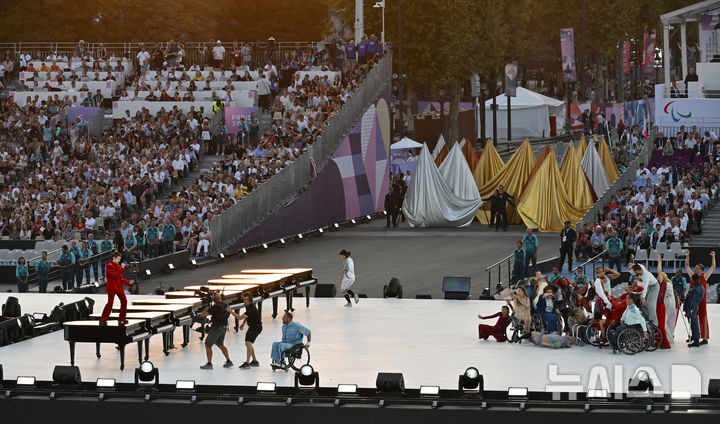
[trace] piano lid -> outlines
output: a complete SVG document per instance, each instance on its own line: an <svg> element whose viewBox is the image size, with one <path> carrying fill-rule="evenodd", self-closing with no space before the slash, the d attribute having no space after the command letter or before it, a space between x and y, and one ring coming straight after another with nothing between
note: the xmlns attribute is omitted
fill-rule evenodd
<svg viewBox="0 0 720 424"><path fill-rule="evenodd" d="M92 320L85 320L81 321L71 321L63 323L64 326L69 327L77 328L86 327L100 327L100 322ZM128 330L132 330L136 329L140 327L144 324L145 320L133 319L129 319L125 326ZM118 323L118 321L107 321L107 327L113 328L122 327Z"/></svg>
<svg viewBox="0 0 720 424"><path fill-rule="evenodd" d="M192 298L193 292L189 298L162 298L134 300L132 302L133 305L172 305L199 306L202 304L202 300L198 298ZM166 295L177 292L167 292Z"/></svg>
<svg viewBox="0 0 720 424"><path fill-rule="evenodd" d="M283 274L283 273L295 275L310 272L312 272L312 268L278 268L274 269L242 269L240 273L247 274Z"/></svg>
<svg viewBox="0 0 720 424"><path fill-rule="evenodd" d="M175 304L161 305L157 304L141 305L134 304L128 306L127 309L128 312L133 311L150 311L167 312L171 313L178 314L188 313L195 308L193 305ZM114 307L113 312L121 310L119 307Z"/></svg>
<svg viewBox="0 0 720 424"><path fill-rule="evenodd" d="M216 291L220 291L224 293L238 293L248 291L260 287L259 285L255 284L245 284L241 285L216 285L211 286L211 290ZM193 292L203 287L208 287L206 286L199 286L186 286L184 290Z"/></svg>
<svg viewBox="0 0 720 424"><path fill-rule="evenodd" d="M257 273L259 274L235 274L223 275L222 279L250 280L261 282L271 282L278 281L283 279L288 278L293 276L293 274L285 273L261 273L263 274Z"/></svg>
<svg viewBox="0 0 720 424"><path fill-rule="evenodd" d="M132 319L149 320L166 318L170 318L170 312L154 311L143 311L141 312L127 312L126 316L128 320ZM90 315L90 319L98 319L103 315L100 313L94 313ZM110 316L111 319L115 319L119 318L119 313L113 312Z"/></svg>
<svg viewBox="0 0 720 424"><path fill-rule="evenodd" d="M267 280L243 279L225 278L220 279L212 279L207 281L213 290L215 286L219 285L236 286L257 285L261 286L275 284L281 280Z"/></svg>

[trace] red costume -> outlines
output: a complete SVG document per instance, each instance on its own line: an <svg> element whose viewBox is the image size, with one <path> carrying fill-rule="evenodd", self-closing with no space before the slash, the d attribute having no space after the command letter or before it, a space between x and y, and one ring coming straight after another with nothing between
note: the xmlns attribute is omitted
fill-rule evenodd
<svg viewBox="0 0 720 424"><path fill-rule="evenodd" d="M699 322L700 328L700 333L701 339L709 339L709 328L707 316L707 307L706 300L708 288L707 282L704 275L700 275L700 280L705 290L705 292L699 306L698 313Z"/></svg>
<svg viewBox="0 0 720 424"><path fill-rule="evenodd" d="M665 330L666 324L666 309L665 305L664 300L667 290L667 283L664 279L659 284L660 288L657 299L656 306L656 314L658 322L658 327L662 334L663 339L662 343L660 347L669 349L671 347Z"/></svg>
<svg viewBox="0 0 720 424"><path fill-rule="evenodd" d="M497 313L486 317L482 317L482 319L488 319L498 317L498 319L495 325L491 326L483 324L478 324L478 330L479 338L486 340L489 336L493 336L498 342L502 342L506 341L506 334L505 336L506 327L509 325L511 318L509 314L507 317L503 316L502 312Z"/></svg>
<svg viewBox="0 0 720 424"><path fill-rule="evenodd" d="M108 301L105 306L100 321L103 322L107 321L112 311L112 309L115 295L120 299L121 307L119 318L119 321L125 321L127 305L127 300L124 292L123 285L130 286L130 281L122 277L126 269L112 261L106 265L106 291L108 295Z"/></svg>

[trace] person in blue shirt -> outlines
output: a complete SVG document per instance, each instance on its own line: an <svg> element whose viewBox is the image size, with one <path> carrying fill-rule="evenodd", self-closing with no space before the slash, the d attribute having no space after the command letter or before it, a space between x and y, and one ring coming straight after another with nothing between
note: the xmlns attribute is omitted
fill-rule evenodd
<svg viewBox="0 0 720 424"><path fill-rule="evenodd" d="M146 232L146 236L148 255L149 258L153 258L158 256L159 230L157 226L157 222L156 218L152 218L151 222L151 226L147 228Z"/></svg>
<svg viewBox="0 0 720 424"><path fill-rule="evenodd" d="M28 293L28 281L29 271L24 257L20 257L18 260L18 264L16 267L16 277L17 283L18 293Z"/></svg>
<svg viewBox="0 0 720 424"><path fill-rule="evenodd" d="M305 345L305 349L309 349L311 340L311 331L307 328L298 323L293 321L293 314L290 312L285 312L282 319L283 324L282 331L282 338L280 342L273 342L271 349L271 357L272 361L271 365L274 369L282 366L282 353L295 345L303 343L303 336L307 336L307 342Z"/></svg>
<svg viewBox="0 0 720 424"><path fill-rule="evenodd" d="M113 248L113 243L110 239L110 235L107 231L104 236L104 240L100 244L100 253L110 252ZM109 260L109 254L105 254L100 261L100 271L103 277L105 276L105 268Z"/></svg>
<svg viewBox="0 0 720 424"><path fill-rule="evenodd" d="M611 237L607 239L605 249L608 250L608 268L613 268L614 264L618 272L622 271L621 270L621 258L622 254L623 244L622 240L618 238L616 230L611 232Z"/></svg>
<svg viewBox="0 0 720 424"><path fill-rule="evenodd" d="M346 61L346 70L351 68L355 65L356 59L356 47L353 41L352 40L347 44L345 45Z"/></svg>
<svg viewBox="0 0 720 424"><path fill-rule="evenodd" d="M92 232L88 232L88 239L86 242L91 252L91 256L95 256L100 252L98 242L94 239L94 235ZM89 265L90 271L93 277L95 282L98 282L100 273L99 268L99 262L96 257L95 259L91 261Z"/></svg>
<svg viewBox="0 0 720 424"><path fill-rule="evenodd" d="M357 49L358 63L362 65L366 64L367 58L367 54L368 44L365 36L363 36L360 41L357 45Z"/></svg>
<svg viewBox="0 0 720 424"><path fill-rule="evenodd" d="M680 309L680 305L685 299L685 292L688 286L686 278L684 277L681 269L676 269L673 277L671 277L671 281L676 300L676 304L678 309Z"/></svg>
<svg viewBox="0 0 720 424"><path fill-rule="evenodd" d="M73 240L72 239L71 244L70 253L72 253L74 257L73 268L75 283L76 287L79 287L82 283L82 279L81 256L80 249L77 245L77 241Z"/></svg>
<svg viewBox="0 0 720 424"><path fill-rule="evenodd" d="M125 250L124 252L125 260L130 261L134 253L137 249L137 246L135 236L132 230L129 230L127 235L124 241Z"/></svg>
<svg viewBox="0 0 720 424"><path fill-rule="evenodd" d="M546 286L543 290L543 294L539 297L536 308L536 312L544 319L547 324L548 334L551 334L559 330L558 326L561 322L560 319L562 316L558 307L555 295L551 286Z"/></svg>
<svg viewBox="0 0 720 424"><path fill-rule="evenodd" d="M514 251L514 259L512 285L519 280L524 278L525 274L525 252L522 246L522 241L518 240L516 243L516 248Z"/></svg>
<svg viewBox="0 0 720 424"><path fill-rule="evenodd" d="M692 336L692 343L688 344L688 347L700 347L700 334L699 311L700 305L705 295L705 289L698 274L693 274L691 278L692 284L690 289L686 295L685 301L683 308L685 315L690 322Z"/></svg>
<svg viewBox="0 0 720 424"><path fill-rule="evenodd" d="M50 266L49 262L47 260L47 252L43 251L41 254L41 259L37 262L35 267L37 275L37 280L39 287L39 293L46 293L47 289L48 281L48 277Z"/></svg>
<svg viewBox="0 0 720 424"><path fill-rule="evenodd" d="M74 255L69 250L68 245L63 245L61 253L57 261L58 266L61 268L61 272L63 288L66 291L73 289L74 267L76 260Z"/></svg>
<svg viewBox="0 0 720 424"><path fill-rule="evenodd" d="M90 263L90 258L92 255L92 253L85 241L81 241L81 245L79 258L80 270L81 279L80 277L79 285L83 284L82 283L82 276L84 273L85 279L87 284L90 284L90 271L89 267Z"/></svg>
<svg viewBox="0 0 720 424"><path fill-rule="evenodd" d="M169 219L164 219L164 224L161 230L162 234L163 245L164 249L163 254L170 254L174 252L173 242L175 237L176 229L174 225L170 223Z"/></svg>
<svg viewBox="0 0 720 424"><path fill-rule="evenodd" d="M539 242L537 236L531 233L533 229L527 228L526 233L522 240L522 241L525 246L525 271L527 275L532 275L536 272L537 258L537 253ZM530 262L532 262L532 271L529 266Z"/></svg>
<svg viewBox="0 0 720 424"><path fill-rule="evenodd" d="M647 339L647 330L646 321L638 308L639 308L642 302L639 294L635 293L630 293L625 299L627 306L621 318L621 324L617 326L613 332L613 354L618 352L617 343L620 332L626 328L633 326L639 326L642 330L645 339Z"/></svg>

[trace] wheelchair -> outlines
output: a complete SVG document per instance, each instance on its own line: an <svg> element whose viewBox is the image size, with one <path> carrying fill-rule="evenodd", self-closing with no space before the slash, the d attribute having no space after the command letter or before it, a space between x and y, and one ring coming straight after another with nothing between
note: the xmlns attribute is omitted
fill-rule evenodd
<svg viewBox="0 0 720 424"><path fill-rule="evenodd" d="M658 349L663 340L662 334L658 327L654 325L651 321L646 321L647 333L644 333L640 325L634 325L623 329L617 336L617 346L614 346L624 354L631 355L644 351L653 351ZM616 335L615 331L612 330L608 339L612 345Z"/></svg>
<svg viewBox="0 0 720 424"><path fill-rule="evenodd" d="M506 328L506 340L511 343L520 342L523 335L528 334L524 322L513 315L510 323ZM547 333L547 323L539 314L535 313L531 315L531 326L530 331L542 332L543 334ZM562 326L562 323L559 323L559 330Z"/></svg>
<svg viewBox="0 0 720 424"><path fill-rule="evenodd" d="M300 371L301 366L309 364L310 360L310 355L309 350L305 349L303 343L299 343L282 352L281 363L279 366L272 365L273 370L282 370L287 372L290 368L296 371ZM303 364L303 356L306 358Z"/></svg>

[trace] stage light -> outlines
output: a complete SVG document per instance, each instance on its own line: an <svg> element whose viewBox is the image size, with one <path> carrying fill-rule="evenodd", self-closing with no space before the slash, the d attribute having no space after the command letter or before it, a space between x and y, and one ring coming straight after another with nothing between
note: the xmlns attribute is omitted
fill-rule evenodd
<svg viewBox="0 0 720 424"><path fill-rule="evenodd" d="M242 250L243 254L246 254L247 252L247 251L244 247Z"/></svg>
<svg viewBox="0 0 720 424"><path fill-rule="evenodd" d="M484 389L484 381L483 377L479 372L477 368L473 367L468 367L463 374L459 376L458 389L463 392L468 393L481 393Z"/></svg>
<svg viewBox="0 0 720 424"><path fill-rule="evenodd" d="M176 390L181 391L191 391L195 390L195 381L193 380L177 380L176 383Z"/></svg>
<svg viewBox="0 0 720 424"><path fill-rule="evenodd" d="M16 380L16 385L19 386L34 386L35 384L36 378L33 376L18 376Z"/></svg>
<svg viewBox="0 0 720 424"><path fill-rule="evenodd" d="M1 364L0 365L0 387L2 387L3 377L3 368Z"/></svg>
<svg viewBox="0 0 720 424"><path fill-rule="evenodd" d="M266 249L268 248L268 245L265 243L263 243L263 248Z"/></svg>
<svg viewBox="0 0 720 424"><path fill-rule="evenodd" d="M337 386L337 390L338 394L356 394L357 392L357 385L355 384L340 384Z"/></svg>
<svg viewBox="0 0 720 424"><path fill-rule="evenodd" d="M439 386L420 386L420 395L423 396L439 396L440 388Z"/></svg>
<svg viewBox="0 0 720 424"><path fill-rule="evenodd" d="M141 387L140 382L151 382L154 380L154 385L156 388L159 384L159 372L157 368L149 361L143 361L139 367L135 369L135 382L136 386Z"/></svg>
<svg viewBox="0 0 720 424"><path fill-rule="evenodd" d="M82 384L81 374L79 368L76 366L56 366L53 371L52 377L55 384L64 385L78 385Z"/></svg>
<svg viewBox="0 0 720 424"><path fill-rule="evenodd" d="M295 388L305 390L312 389L319 390L319 377L318 373L314 370L312 366L308 364L301 366L300 370L295 373Z"/></svg>
<svg viewBox="0 0 720 424"><path fill-rule="evenodd" d="M378 374L376 380L376 387L378 391L383 392L405 392L404 378L402 373L386 373L382 372Z"/></svg>
<svg viewBox="0 0 720 424"><path fill-rule="evenodd" d="M148 269L145 270L145 275L148 277L152 276L151 275L151 271Z"/></svg>
<svg viewBox="0 0 720 424"><path fill-rule="evenodd" d="M366 217L368 220L372 220L372 219L371 215L366 215Z"/></svg>
<svg viewBox="0 0 720 424"><path fill-rule="evenodd" d="M47 319L47 314L43 313L36 313L38 312L32 314L34 322L45 322Z"/></svg>
<svg viewBox="0 0 720 424"><path fill-rule="evenodd" d="M654 386L652 381L648 372L644 370L639 370L635 375L629 382L628 387L628 392L644 392L646 393L654 391Z"/></svg>
<svg viewBox="0 0 720 424"><path fill-rule="evenodd" d="M100 286L99 282L96 281L91 284L96 288L99 288Z"/></svg>
<svg viewBox="0 0 720 424"><path fill-rule="evenodd" d="M99 389L114 389L116 384L116 380L113 378L98 378L96 381L96 388Z"/></svg>
<svg viewBox="0 0 720 424"><path fill-rule="evenodd" d="M194 259L193 260L192 258L191 263L194 267L197 267L197 261Z"/></svg>
<svg viewBox="0 0 720 424"><path fill-rule="evenodd" d="M387 215L387 211L385 209L383 212L384 215Z"/></svg>
<svg viewBox="0 0 720 424"><path fill-rule="evenodd" d="M516 398L521 397L527 397L528 391L528 389L524 387L510 387L508 390L508 396Z"/></svg>
<svg viewBox="0 0 720 424"><path fill-rule="evenodd" d="M720 379L710 379L708 383L708 396L716 398L720 397ZM0 365L0 374L2 370L1 366Z"/></svg>
<svg viewBox="0 0 720 424"><path fill-rule="evenodd" d="M274 382L258 382L256 386L256 391L259 393L271 393L275 392L276 388L276 383Z"/></svg>
<svg viewBox="0 0 720 424"><path fill-rule="evenodd" d="M339 228L339 224L338 223L334 223L334 227L337 228Z"/></svg>
<svg viewBox="0 0 720 424"><path fill-rule="evenodd" d="M298 234L297 237L298 239L302 239L303 237L303 235L302 234Z"/></svg>
<svg viewBox="0 0 720 424"><path fill-rule="evenodd" d="M603 389L589 389L586 396L589 399L604 399L609 398L609 394L607 390Z"/></svg>
<svg viewBox="0 0 720 424"><path fill-rule="evenodd" d="M219 253L219 255L218 255L220 259L225 259L225 257L224 253Z"/></svg>
<svg viewBox="0 0 720 424"><path fill-rule="evenodd" d="M280 240L281 244L285 244L285 241L282 237Z"/></svg>
<svg viewBox="0 0 720 424"><path fill-rule="evenodd" d="M168 269L172 271L173 270L175 269L174 265L172 263L168 263L167 268L168 266Z"/></svg>
<svg viewBox="0 0 720 424"><path fill-rule="evenodd" d="M674 400L689 400L693 397L690 391L672 391L671 395L671 399Z"/></svg>

